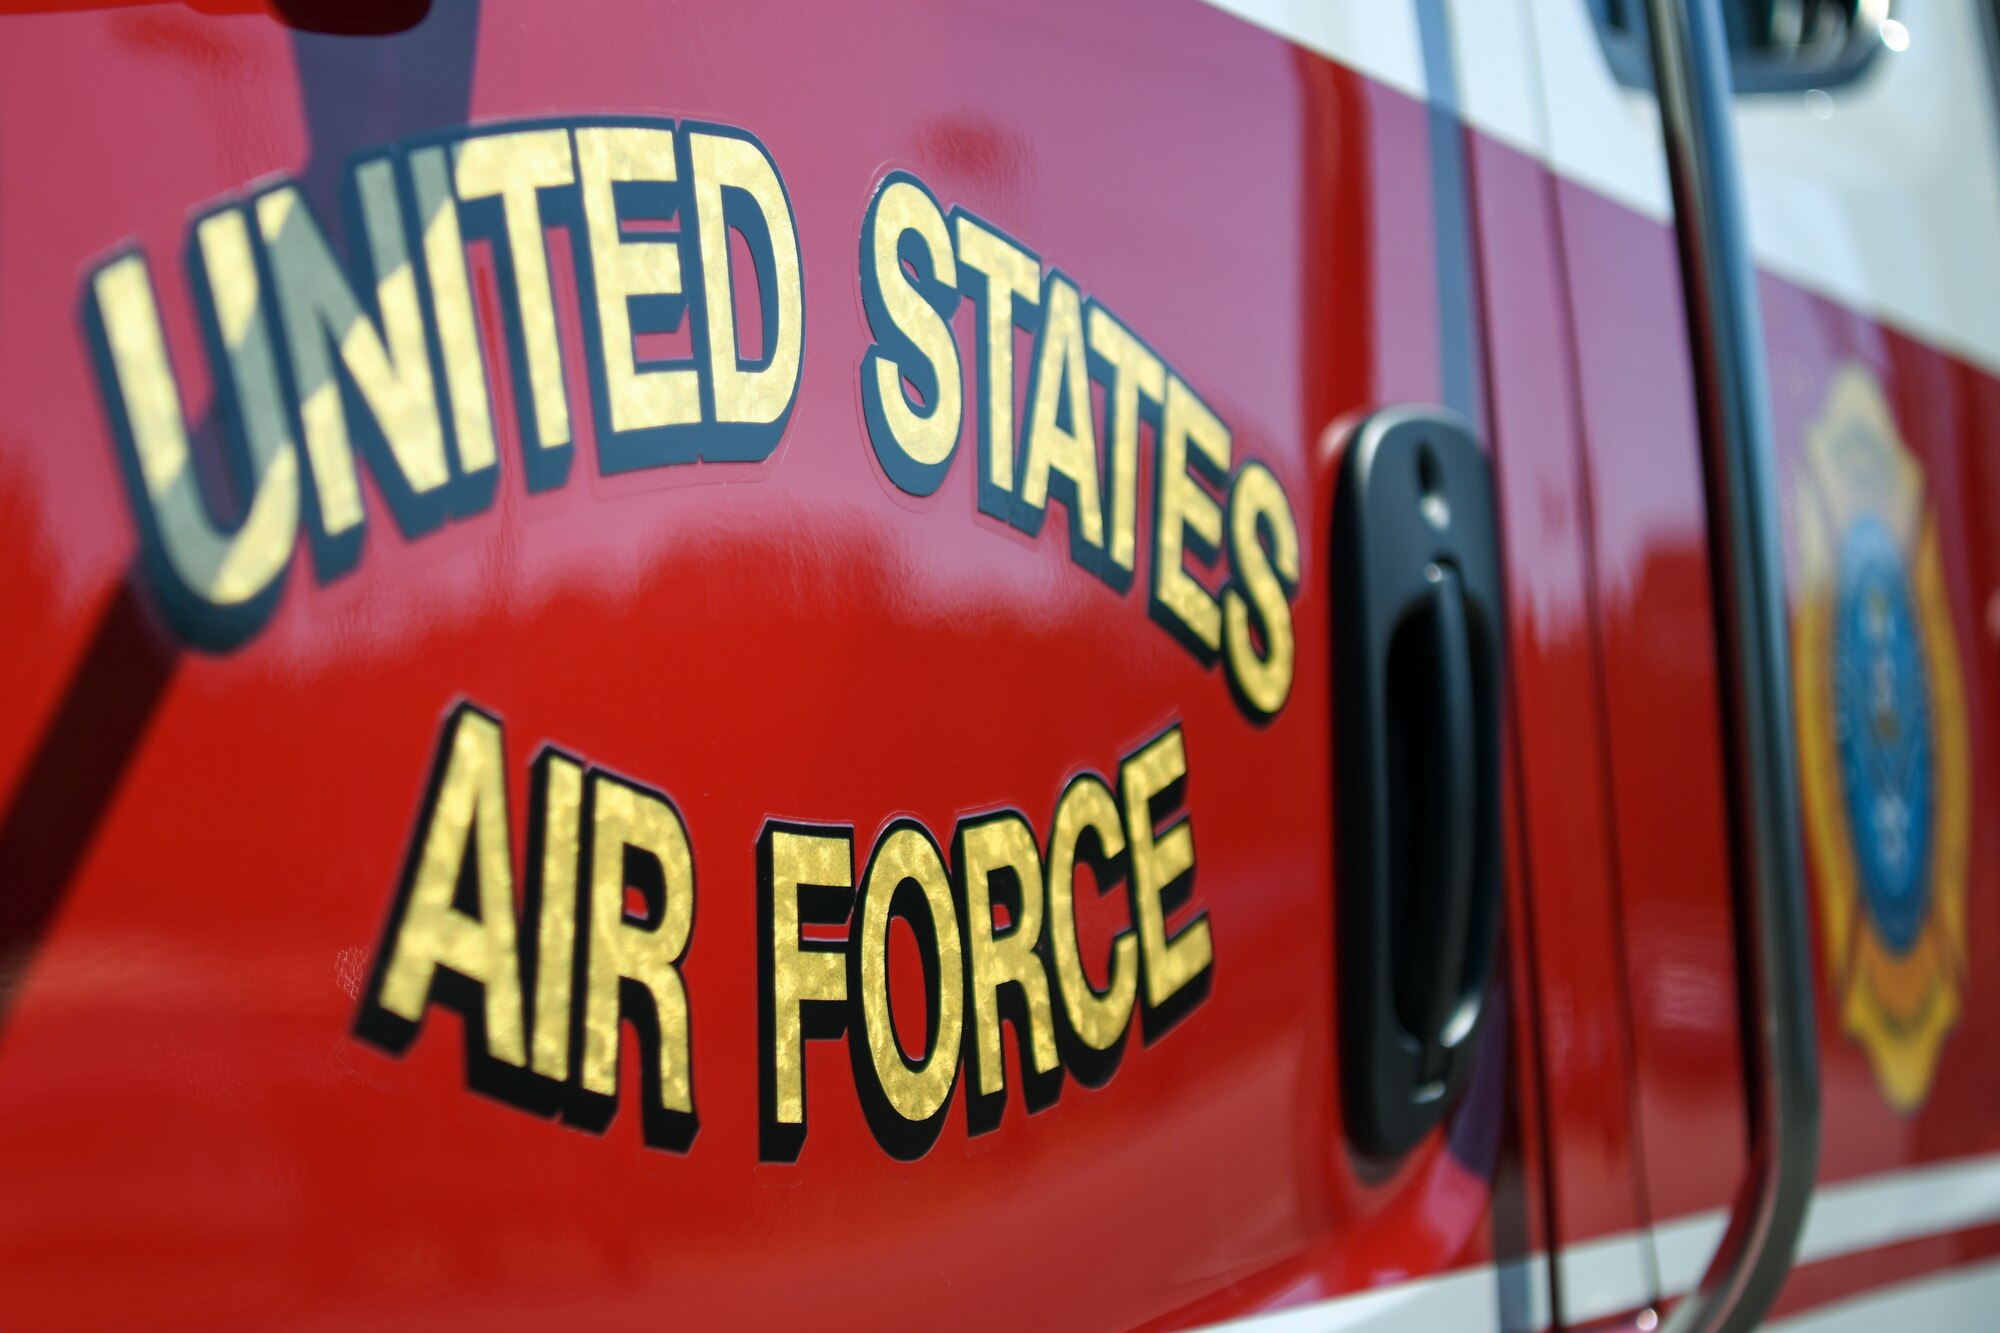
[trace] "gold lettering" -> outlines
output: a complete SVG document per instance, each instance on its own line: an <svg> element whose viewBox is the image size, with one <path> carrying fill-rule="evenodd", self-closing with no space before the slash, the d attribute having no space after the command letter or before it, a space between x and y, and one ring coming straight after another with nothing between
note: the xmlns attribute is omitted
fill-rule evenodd
<svg viewBox="0 0 2000 1333"><path fill-rule="evenodd" d="M1020 497L1033 510L1046 508L1052 471L1071 481L1072 528L1091 548L1103 548L1103 507L1080 298L1076 286L1059 276L1052 276L1046 288L1042 323L1037 337L1034 397L1031 403ZM1067 430L1058 423L1065 406L1069 422Z"/></svg>
<svg viewBox="0 0 2000 1333"><path fill-rule="evenodd" d="M623 240L613 187L616 182L675 182L676 170L673 132L662 128L596 127L576 130L577 162L596 290L595 303L610 430L623 432L697 423L701 420L698 374L692 368L640 371L636 363L629 301L636 297L682 293L680 240Z"/></svg>
<svg viewBox="0 0 2000 1333"><path fill-rule="evenodd" d="M871 396L891 439L876 442L878 457L889 443L922 468L938 467L948 461L959 440L964 410L961 360L949 325L911 281L901 265L899 248L904 234L913 233L926 249L936 282L954 289L959 278L945 219L928 193L911 181L900 178L885 185L873 206L870 242L870 283L888 319L929 367L934 390L926 411L920 412L907 399L902 382L907 372L901 359L874 353L864 367L864 374L872 372Z"/></svg>
<svg viewBox="0 0 2000 1333"><path fill-rule="evenodd" d="M688 135L693 197L698 222L709 353L710 382L717 422L766 424L778 421L793 400L799 379L803 334L802 268L790 207L772 162L755 143L743 137L696 132ZM762 369L746 370L739 367L730 268L730 243L722 193L724 187L743 191L761 212L771 244L772 273L756 275L774 294L775 327L762 330L770 360Z"/></svg>
<svg viewBox="0 0 2000 1333"><path fill-rule="evenodd" d="M1155 480L1157 494L1151 600L1156 613L1207 662L1212 660L1221 643L1221 613L1214 596L1185 569L1183 558L1186 534L1193 533L1211 552L1219 549L1223 534L1223 516L1219 503L1187 470L1191 458L1218 483L1230 470L1232 442L1227 427L1178 376L1168 376Z"/></svg>
<svg viewBox="0 0 2000 1333"><path fill-rule="evenodd" d="M1000 1036L999 987L1017 984L1024 997L1029 1031L1024 1035L1034 1071L1047 1074L1059 1064L1046 971L1036 951L1043 929L1044 893L1039 855L1032 830L1020 816L1009 813L993 816L962 827L959 836L960 873L964 890L978 1088L981 1096L1002 1092L1005 1080ZM990 878L997 869L1012 872L1019 889L1017 909L1006 932L995 931Z"/></svg>
<svg viewBox="0 0 2000 1333"><path fill-rule="evenodd" d="M882 1095L894 1113L912 1124L927 1121L945 1105L956 1076L964 1022L964 972L960 939L949 881L935 845L917 826L906 824L891 829L877 845L861 894L858 927L850 946L858 951L863 1034ZM888 991L888 931L894 897L905 882L918 888L931 926L931 951L938 985L928 1002L935 1007L935 1040L920 1066L912 1067L899 1049Z"/></svg>
<svg viewBox="0 0 2000 1333"><path fill-rule="evenodd" d="M1039 260L969 214L955 214L958 262L984 277L985 294L980 300L981 394L979 410L985 483L997 492L1012 493L1014 486L1015 444L1014 413L1014 308L1017 301L1033 308L1039 303Z"/></svg>
<svg viewBox="0 0 2000 1333"><path fill-rule="evenodd" d="M1147 1008L1158 1009L1209 968L1214 957L1209 925L1205 912L1172 937L1166 935L1163 895L1190 879L1195 868L1195 851L1189 818L1184 817L1156 834L1153 801L1186 777L1187 767L1181 727L1176 725L1125 761L1120 772L1131 861L1132 894L1143 962Z"/></svg>
<svg viewBox="0 0 2000 1333"><path fill-rule="evenodd" d="M1088 311L1088 336L1092 353L1108 370L1107 447L1108 488L1111 496L1108 552L1112 565L1128 574L1134 570L1136 557L1139 428L1141 397L1157 405L1164 401L1166 373L1163 362L1113 316L1094 305Z"/></svg>
<svg viewBox="0 0 2000 1333"><path fill-rule="evenodd" d="M806 887L852 890L853 858L851 834L817 834L770 827L762 851L768 866L765 891L769 896L769 979L772 1009L769 1058L772 1073L771 1108L776 1123L797 1126L805 1123L803 1003L841 1002L847 999L846 967L842 946L801 941L800 889Z"/></svg>
<svg viewBox="0 0 2000 1333"><path fill-rule="evenodd" d="M218 607L240 606L267 591L288 563L296 538L299 504L297 456L279 389L273 352L246 224L240 211L232 209L206 217L196 230L231 379L235 389L249 466L246 515L234 532L224 532L213 520L201 494L177 385L172 371L151 278L143 258L133 253L99 269L92 286L126 425L159 551L174 579L201 602Z"/></svg>
<svg viewBox="0 0 2000 1333"><path fill-rule="evenodd" d="M1108 988L1100 994L1092 987L1082 961L1075 916L1075 864L1079 840L1087 832L1094 833L1106 862L1123 855L1126 845L1118 805L1109 788L1096 776L1085 775L1071 783L1059 803L1050 836L1047 869L1048 927L1054 971L1071 1029L1082 1043L1093 1051L1108 1051L1126 1031L1137 996L1137 957L1139 945L1131 928L1118 932L1112 945Z"/></svg>
<svg viewBox="0 0 2000 1333"><path fill-rule="evenodd" d="M1300 578L1300 549L1296 523L1281 485L1265 465L1253 462L1240 469L1231 488L1228 510L1230 563L1234 578L1223 597L1228 668L1237 693L1257 715L1272 716L1284 705L1292 684L1296 654L1289 597ZM1265 651L1260 658L1252 634L1253 613L1264 638ZM1272 539L1268 552L1258 535L1260 521Z"/></svg>
<svg viewBox="0 0 2000 1333"><path fill-rule="evenodd" d="M449 398L459 463L465 473L476 473L494 465L497 459L483 351L477 328L459 218L443 149L428 146L411 153L409 160L433 312Z"/></svg>
<svg viewBox="0 0 2000 1333"><path fill-rule="evenodd" d="M537 950L535 963L532 1056L533 1072L559 1082L567 1078L570 1055L570 1028L576 923L576 900L584 768L576 761L551 749L543 754L537 779L541 845Z"/></svg>
<svg viewBox="0 0 2000 1333"><path fill-rule="evenodd" d="M479 135L456 144L453 150L455 189L460 200L468 202L497 197L501 204L508 252L514 276L514 296L524 347L539 447L555 448L570 443L571 431L538 192L571 185L575 178L568 133L558 128Z"/></svg>
<svg viewBox="0 0 2000 1333"><path fill-rule="evenodd" d="M443 743L444 766L426 810L420 848L380 985L378 1003L384 1010L413 1024L421 1018L437 968L446 968L482 986L487 1050L495 1060L520 1068L526 1063L501 727L497 721L470 708L461 708L453 717ZM475 876L478 916L459 911L454 899L468 856Z"/></svg>
<svg viewBox="0 0 2000 1333"><path fill-rule="evenodd" d="M363 223L376 273L374 292L380 328L364 314L355 291L296 187L284 184L255 201L259 227L270 261L291 358L307 457L312 468L321 519L329 536L339 535L362 522L361 498L346 410L334 366L344 370L367 405L409 490L419 495L438 489L450 480L415 273L410 261L390 161L376 158L354 170Z"/></svg>
<svg viewBox="0 0 2000 1333"><path fill-rule="evenodd" d="M694 1111L688 1002L679 964L690 942L695 903L694 868L684 826L674 807L661 797L594 769L589 777L592 843L581 1083L588 1093L615 1096L618 1080L620 982L634 981L648 993L655 1008L659 1035L657 1057L660 1109L689 1115ZM651 860L657 875L647 921L634 920L625 910L627 851Z"/></svg>

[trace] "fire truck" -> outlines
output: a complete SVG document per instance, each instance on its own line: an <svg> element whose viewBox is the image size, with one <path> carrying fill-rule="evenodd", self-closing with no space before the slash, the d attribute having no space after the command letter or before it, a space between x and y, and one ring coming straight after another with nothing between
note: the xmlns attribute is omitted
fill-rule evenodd
<svg viewBox="0 0 2000 1333"><path fill-rule="evenodd" d="M0 1327L1432 1329L1982 1329L2000 1326L2000 51L1986 0L4 0L0 35Z"/></svg>

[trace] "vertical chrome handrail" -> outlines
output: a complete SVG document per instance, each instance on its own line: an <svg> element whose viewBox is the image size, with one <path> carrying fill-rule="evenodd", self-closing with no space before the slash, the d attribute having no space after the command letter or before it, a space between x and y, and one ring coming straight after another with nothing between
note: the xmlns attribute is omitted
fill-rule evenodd
<svg viewBox="0 0 2000 1333"><path fill-rule="evenodd" d="M1744 994L1751 1116L1751 1168L1720 1248L1697 1288L1673 1312L1666 1326L1673 1331L1749 1329L1768 1311L1791 1264L1814 1185L1820 1129L1818 1049L1800 831L1779 498L1760 312L1730 115L1731 71L1718 0L1647 0L1653 64L1677 220L1705 452L1722 630L1738 909L1739 968Z"/></svg>

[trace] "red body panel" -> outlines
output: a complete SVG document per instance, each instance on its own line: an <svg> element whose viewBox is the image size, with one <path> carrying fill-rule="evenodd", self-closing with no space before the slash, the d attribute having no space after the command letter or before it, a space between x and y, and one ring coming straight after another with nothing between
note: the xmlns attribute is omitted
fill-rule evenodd
<svg viewBox="0 0 2000 1333"><path fill-rule="evenodd" d="M303 36L251 6L137 5L0 13L0 946L0 1322L12 1327L353 1325L798 1322L857 1328L1177 1326L1488 1265L1544 1285L1567 1251L1727 1207L1744 1177L1746 1107L1707 506L1674 232L1470 128L1464 199L1437 188L1431 107L1197 3L671 6L483 0L392 39ZM545 230L577 452L564 485L529 486L494 244L468 250L501 457L493 500L411 538L371 478L358 564L324 579L301 538L268 625L227 653L184 646L154 600L84 315L95 266L130 247L147 257L186 414L213 466L220 401L184 258L196 216L289 176L336 233L348 162L367 148L503 121L614 116L713 121L755 134L781 174L798 230L806 338L796 404L769 459L599 473L579 227ZM918 819L946 849L963 817L1017 809L1045 844L1059 797L1178 723L1199 875L1168 929L1206 917L1214 942L1213 989L1167 1032L1131 1031L1114 1076L1029 1113L1017 1030L1002 1027L1008 1098L992 1132L971 1133L964 1080L928 1153L898 1162L870 1131L844 1039L805 1043L810 1126L796 1163L760 1160L758 836L768 819L853 826L857 870L893 820ZM1402 1163L1370 1162L1347 1147L1340 1104L1331 523L1343 427L1381 404L1438 400L1456 353L1479 358L1507 571L1506 919L1498 997L1462 1105ZM1277 717L1253 723L1227 681L1148 619L1149 521L1124 592L1071 559L1067 513L1032 537L979 510L973 417L941 487L917 499L878 466L858 383L873 336L856 251L876 186L899 169L1013 236L1141 334L1279 481L1297 520L1296 677ZM597 1134L474 1089L461 1016L435 1004L400 1055L358 1034L446 718L469 702L503 724L512 866L532 862L530 764L549 745L671 797L691 840L698 908L685 965L699 1130L683 1153L642 1141L635 1032L622 1026L618 1114ZM2000 559L2000 379L1771 278L1764 285L1782 472L1844 362L1869 366L1931 480L1974 745L1965 1010L1921 1109L1896 1113L1825 1000L1826 1182L2000 1150L1999 854L1993 812ZM1798 1269L1785 1311L2000 1252L1989 1225ZM1473 242L1474 346L1441 322L1435 224L1462 207ZM893 1004L921 1008L925 981L912 934L890 938ZM1083 957L1099 961L1130 922L1115 898L1080 912ZM970 379L977 314L966 301L951 322ZM1158 479L1151 426L1137 464L1142 515ZM1027 335L1015 355L1017 413L1029 383ZM1212 593L1223 568L1188 559Z"/></svg>
<svg viewBox="0 0 2000 1333"><path fill-rule="evenodd" d="M1482 255L1493 426L1515 631L1511 658L1524 818L1537 1002L1535 1008L1547 1109L1552 1222L1558 1244L1635 1230L1648 1219L1637 1179L1633 1113L1624 1092L1634 1078L1609 827L1616 790L1606 783L1603 681L1595 638L1588 497L1555 188L1540 165L1486 140L1474 140L1472 171Z"/></svg>
<svg viewBox="0 0 2000 1333"><path fill-rule="evenodd" d="M1615 803L1616 897L1621 907L1619 953L1629 971L1636 1109L1644 1143L1644 1189L1653 1218L1666 1219L1725 1203L1737 1187L1745 1162L1745 1120L1714 626L1706 514L1686 327L1679 305L1679 262L1672 232L1572 185L1558 187L1576 328L1577 372L1586 441L1596 619L1605 684L1605 781ZM1658 312L1657 318L1632 319L1639 309Z"/></svg>
<svg viewBox="0 0 2000 1333"><path fill-rule="evenodd" d="M1383 399L1434 396L1434 329L1407 301L1421 272L1421 109L1197 7L1140 26L1141 6L735 13L727 24L642 4L593 12L494 3L480 16L464 120L603 111L701 117L753 129L783 171L800 226L809 348L796 410L772 460L597 478L585 429L568 486L530 495L507 450L492 507L405 541L378 503L358 568L321 585L300 554L269 628L227 657L175 650L124 585L135 542L75 312L85 265L132 237L150 257L191 416L208 397L177 256L190 211L278 170L330 182L339 154L397 134L431 130L444 86L374 103L359 125L302 120L299 87L342 77L343 48L256 17L213 20L168 7L5 20L0 121L0 397L9 649L0 736L16 809L42 784L106 785L103 811L13 990L0 1051L0 1125L13 1204L0 1254L12 1320L42 1326L123 1317L211 1326L316 1318L542 1320L552 1313L724 1324L754 1305L860 1327L1043 1319L1069 1328L1130 1324L1190 1305L1348 1289L1492 1255L1491 1183L1514 1079L1497 1046L1453 1135L1382 1179L1343 1151L1334 1083L1330 695L1324 564L1333 417ZM1056 1106L971 1140L956 1105L933 1152L899 1166L868 1135L840 1043L808 1046L811 1134L795 1166L757 1162L755 840L766 817L852 822L863 848L892 817L915 816L944 838L959 814L1013 805L1043 831L1067 778L1117 761L1171 721L1184 726L1201 872L1191 906L1213 922L1217 981L1210 999L1097 1091L1070 1082ZM1120 598L1069 562L1056 524L1032 541L975 514L969 460L926 502L895 494L868 453L854 375L868 340L852 256L869 191L895 165L1006 227L1119 311L1196 384L1294 499L1307 559L1293 697L1270 727L1247 725L1222 683L1146 622L1142 587ZM444 713L464 698L504 722L516 864L522 863L528 759L547 742L669 794L691 830L699 896L687 977L700 1131L685 1157L644 1148L630 1101L600 1139L468 1092L457 1015L434 1008L405 1056L387 1057L350 1034ZM1329 210L1363 218L1372 293L1321 258ZM1333 103L1340 152L1361 157L1327 198L1307 128ZM127 763L64 709L111 716L139 712ZM1116 144L1174 143L1175 172Z"/></svg>

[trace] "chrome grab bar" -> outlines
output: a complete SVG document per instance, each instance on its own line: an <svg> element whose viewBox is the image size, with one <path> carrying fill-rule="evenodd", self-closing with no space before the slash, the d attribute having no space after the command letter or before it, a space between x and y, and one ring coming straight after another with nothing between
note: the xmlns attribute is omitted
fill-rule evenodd
<svg viewBox="0 0 2000 1333"><path fill-rule="evenodd" d="M1818 1048L1802 853L1779 500L1761 318L1730 115L1731 65L1717 0L1647 0L1653 66L1676 214L1705 452L1725 672L1733 846L1751 1126L1750 1175L1735 1203L1723 1242L1699 1284L1665 1321L1669 1333L1752 1328L1771 1306L1790 1267L1815 1182L1820 1132Z"/></svg>

